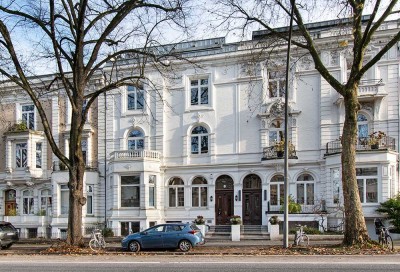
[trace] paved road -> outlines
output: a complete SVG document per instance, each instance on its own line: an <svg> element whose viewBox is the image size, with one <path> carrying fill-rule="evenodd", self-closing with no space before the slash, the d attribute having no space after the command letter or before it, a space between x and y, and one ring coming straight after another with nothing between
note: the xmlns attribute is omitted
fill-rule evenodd
<svg viewBox="0 0 400 272"><path fill-rule="evenodd" d="M167 272L180 271L202 272L261 271L277 271L282 272L289 271L293 272L346 271L399 271L400 263L400 259L398 255L377 256L266 256L218 257L212 256L208 257L202 256L125 256L118 255L108 256L27 256L22 259L17 256L9 255L11 256L0 256L0 270L13 272L38 271L43 272L54 271L58 272L77 271L94 271L98 272L109 271L127 271L158 272L163 271Z"/></svg>

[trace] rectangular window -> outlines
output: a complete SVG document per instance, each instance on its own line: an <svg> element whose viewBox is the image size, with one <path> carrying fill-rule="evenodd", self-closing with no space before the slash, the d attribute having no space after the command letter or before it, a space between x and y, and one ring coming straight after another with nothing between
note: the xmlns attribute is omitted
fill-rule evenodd
<svg viewBox="0 0 400 272"><path fill-rule="evenodd" d="M192 188L192 206L194 207L198 207L199 205L199 189L201 188L197 187L193 187L195 188Z"/></svg>
<svg viewBox="0 0 400 272"><path fill-rule="evenodd" d="M132 233L135 233L140 231L140 222L120 222L121 226L121 234L122 236L126 236Z"/></svg>
<svg viewBox="0 0 400 272"><path fill-rule="evenodd" d="M23 168L27 167L27 143L17 143L16 146L16 167L19 168Z"/></svg>
<svg viewBox="0 0 400 272"><path fill-rule="evenodd" d="M36 143L36 168L42 168L42 143Z"/></svg>
<svg viewBox="0 0 400 272"><path fill-rule="evenodd" d="M285 97L286 79L285 75L285 71L277 70L279 71L270 71L268 75L269 75L268 81L269 85L269 97Z"/></svg>
<svg viewBox="0 0 400 272"><path fill-rule="evenodd" d="M336 169L332 169L331 176L332 174L332 185L333 199L333 203L336 204L340 203L340 172L339 168L334 168Z"/></svg>
<svg viewBox="0 0 400 272"><path fill-rule="evenodd" d="M151 207L155 207L156 195L155 184L156 186L156 176L154 175L150 175L149 178L149 206Z"/></svg>
<svg viewBox="0 0 400 272"><path fill-rule="evenodd" d="M191 100L191 105L205 105L209 104L209 83L208 76L207 78L197 79L192 79L190 80Z"/></svg>
<svg viewBox="0 0 400 272"><path fill-rule="evenodd" d="M378 176L378 171L377 167L371 167L367 168L356 168L357 180L357 182L360 198L361 203L378 203L378 181L377 174Z"/></svg>
<svg viewBox="0 0 400 272"><path fill-rule="evenodd" d="M88 151L87 153L88 149L88 142L86 138L85 140L81 140L82 154L83 160L85 163L86 165L88 161L87 162L88 157L87 159Z"/></svg>
<svg viewBox="0 0 400 272"><path fill-rule="evenodd" d="M131 85L127 87L127 109L130 110L139 110L144 108L144 90L134 86Z"/></svg>
<svg viewBox="0 0 400 272"><path fill-rule="evenodd" d="M176 192L177 188L169 188L169 207L176 207Z"/></svg>
<svg viewBox="0 0 400 272"><path fill-rule="evenodd" d="M29 130L30 129L35 129L34 124L35 115L34 114L34 105L22 105L21 108L21 118L23 123L25 123Z"/></svg>
<svg viewBox="0 0 400 272"><path fill-rule="evenodd" d="M87 188L86 194L87 192L86 199L87 197L86 205L87 209L87 213L88 215L92 215L93 213L93 198L94 190L93 185L87 185L86 190Z"/></svg>
<svg viewBox="0 0 400 272"><path fill-rule="evenodd" d="M68 185L60 185L60 214L63 215L67 215L69 211L69 190Z"/></svg>
<svg viewBox="0 0 400 272"><path fill-rule="evenodd" d="M140 176L122 176L121 179L121 207L139 207L140 205Z"/></svg>

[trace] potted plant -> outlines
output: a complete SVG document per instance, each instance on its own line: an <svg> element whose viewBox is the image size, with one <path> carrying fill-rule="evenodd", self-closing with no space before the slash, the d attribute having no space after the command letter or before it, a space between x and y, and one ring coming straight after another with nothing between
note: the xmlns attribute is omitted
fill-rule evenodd
<svg viewBox="0 0 400 272"><path fill-rule="evenodd" d="M241 216L237 215L233 215L230 219L231 224L234 225L240 225L242 221L241 220Z"/></svg>
<svg viewBox="0 0 400 272"><path fill-rule="evenodd" d="M278 240L279 238L279 222L281 221L278 216L274 215L276 216L271 216L269 220L268 220L270 225L268 227L270 235L270 239L273 240Z"/></svg>
<svg viewBox="0 0 400 272"><path fill-rule="evenodd" d="M200 230L204 237L206 231L205 220L203 216L202 215L198 215L193 221L194 225L195 223L196 225Z"/></svg>
<svg viewBox="0 0 400 272"><path fill-rule="evenodd" d="M276 141L274 145L275 149L277 153L277 157L280 158L282 158L284 154L284 150L285 142L284 140L279 140L281 141Z"/></svg>
<svg viewBox="0 0 400 272"><path fill-rule="evenodd" d="M380 140L385 136L386 136L384 132L382 131L376 131L370 134L369 133L368 145L372 146L371 147L371 149L377 149L379 148Z"/></svg>
<svg viewBox="0 0 400 272"><path fill-rule="evenodd" d="M241 218L242 217L238 215L234 215L230 218L231 226L231 240L234 241L240 241L240 232L241 230L240 225L242 221Z"/></svg>

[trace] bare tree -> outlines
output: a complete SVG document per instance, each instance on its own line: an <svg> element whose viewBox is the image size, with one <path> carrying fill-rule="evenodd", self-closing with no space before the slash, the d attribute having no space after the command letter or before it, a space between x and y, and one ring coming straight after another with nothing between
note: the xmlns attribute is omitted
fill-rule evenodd
<svg viewBox="0 0 400 272"><path fill-rule="evenodd" d="M355 159L357 135L357 113L360 107L358 99L358 90L361 78L369 69L381 59L384 54L400 40L400 32L398 31L386 41L379 45L379 51L369 59L365 57L368 47L374 39L378 29L394 11L398 0L382 1L349 0L345 1L320 1L298 0L294 6L294 12L295 36L292 42L295 47L308 53L312 58L316 69L327 82L344 98L345 116L342 139L342 183L344 199L345 221L344 245L366 244L369 240L359 195L356 177L356 168ZM252 1L232 0L219 0L217 8L212 12L223 18L221 25L232 31L241 31L245 33L247 29L262 27L273 36L277 37L284 41L288 41L288 30L278 31L274 26L284 24L288 25L293 0L280 1L276 0L256 0ZM347 48L351 55L352 60L350 64L348 76L345 84L337 79L328 69L320 57L320 45L310 33L306 20L311 17L312 11L320 14L321 10L315 10L315 5L325 10L337 10L336 17L344 19L337 22L349 31L342 34L346 39L340 46ZM367 11L368 3L370 8L370 16L362 17Z"/></svg>
<svg viewBox="0 0 400 272"><path fill-rule="evenodd" d="M137 84L144 76L145 64L149 62L163 66L169 65L164 60L167 53L154 50L166 29L183 29L185 24L183 9L187 0L57 0L31 1L4 0L0 2L0 51L2 64L0 71L4 78L23 89L32 100L40 116L48 142L53 152L69 170L69 209L67 243L79 246L82 242L82 207L86 202L83 192L83 177L85 169L81 143L83 129L90 107L100 94L128 84ZM69 154L64 154L58 143L54 139L49 119L40 100L41 95L55 89L64 92L71 105L71 123L69 139ZM114 60L128 57L135 62L130 67L131 71L119 76L107 77L106 81L99 76L104 66ZM41 80L30 71L31 67L27 61L44 60L48 66L54 65L55 74L46 77L47 80ZM21 36L29 37L36 42L29 53L22 51L20 46ZM97 88L89 88L93 79L99 79L103 82Z"/></svg>

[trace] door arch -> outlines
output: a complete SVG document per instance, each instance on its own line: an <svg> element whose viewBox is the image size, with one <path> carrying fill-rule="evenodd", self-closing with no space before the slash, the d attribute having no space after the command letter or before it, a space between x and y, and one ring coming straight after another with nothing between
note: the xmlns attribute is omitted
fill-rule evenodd
<svg viewBox="0 0 400 272"><path fill-rule="evenodd" d="M216 198L215 207L215 211L216 225L226 225L230 224L230 219L233 215L234 209L234 196L233 198L234 192L234 184L233 180L230 176L226 175L221 175L223 176L218 177L216 181L215 198Z"/></svg>
<svg viewBox="0 0 400 272"><path fill-rule="evenodd" d="M261 179L258 175L254 174L250 174L245 177L243 181L243 192L242 198L243 200L242 205L243 225L262 225L262 200L261 195L262 197Z"/></svg>

